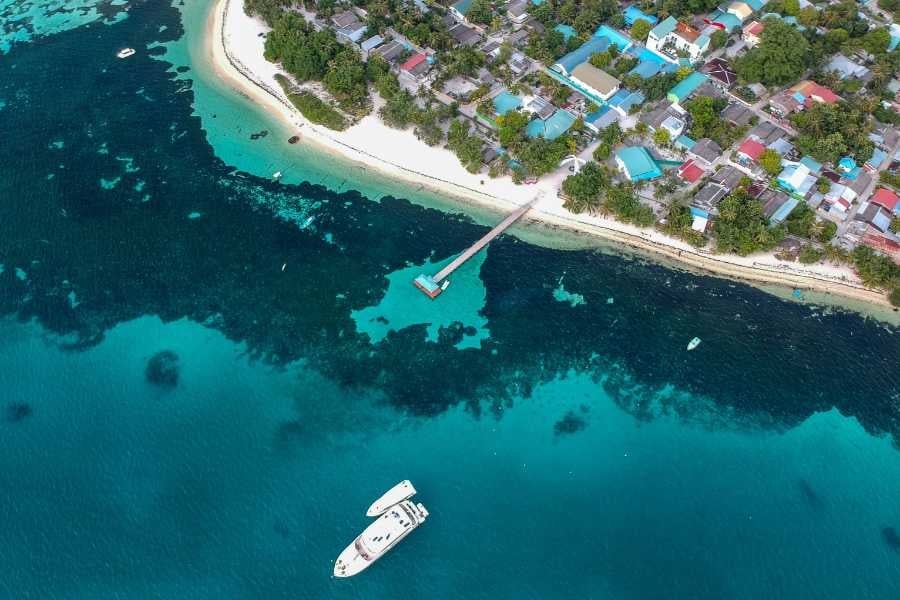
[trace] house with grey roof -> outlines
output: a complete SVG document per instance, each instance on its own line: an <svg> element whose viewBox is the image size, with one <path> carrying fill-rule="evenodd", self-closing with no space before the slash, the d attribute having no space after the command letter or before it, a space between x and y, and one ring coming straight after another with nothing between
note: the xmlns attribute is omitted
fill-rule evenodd
<svg viewBox="0 0 900 600"><path fill-rule="evenodd" d="M739 103L730 103L722 112L721 116L723 120L737 127L748 125L751 121L753 117L753 113L750 109Z"/></svg>
<svg viewBox="0 0 900 600"><path fill-rule="evenodd" d="M872 203L867 203L867 205L860 207L855 216L855 219L869 224L883 233L888 232L892 219L892 214L882 206Z"/></svg>
<svg viewBox="0 0 900 600"><path fill-rule="evenodd" d="M714 211L716 206L729 194L728 190L719 184L710 182L705 185L697 192L692 200L691 205L700 208L709 212Z"/></svg>
<svg viewBox="0 0 900 600"><path fill-rule="evenodd" d="M530 3L530 0L516 0L507 4L507 15L512 22L518 24L522 24L529 19L528 7Z"/></svg>
<svg viewBox="0 0 900 600"><path fill-rule="evenodd" d="M718 157L722 156L722 148L714 141L708 138L703 138L696 141L693 147L691 147L688 153L710 164L715 161Z"/></svg>
<svg viewBox="0 0 900 600"><path fill-rule="evenodd" d="M839 53L834 56L824 67L825 70L835 72L843 79L866 79L870 74L870 70L864 66L848 58L844 55Z"/></svg>
<svg viewBox="0 0 900 600"><path fill-rule="evenodd" d="M727 189L729 193L738 187L739 184L745 175L742 171L730 165L725 165L718 170L710 179L712 182L720 184Z"/></svg>
<svg viewBox="0 0 900 600"><path fill-rule="evenodd" d="M666 120L672 118L683 119L683 113L677 110L669 100L662 101L649 111L641 114L639 120L647 125L650 130L654 132L660 128Z"/></svg>
<svg viewBox="0 0 900 600"><path fill-rule="evenodd" d="M526 43L528 39L529 35L528 31L523 29L515 32L506 38L506 42L507 41L514 46L518 47Z"/></svg>
<svg viewBox="0 0 900 600"><path fill-rule="evenodd" d="M781 128L768 121L761 121L748 132L748 137L756 138L759 142L766 146L771 144L780 138L787 137L787 132Z"/></svg>
<svg viewBox="0 0 900 600"><path fill-rule="evenodd" d="M480 42L482 38L480 34L473 28L461 23L457 23L449 28L448 32L457 44L465 46L471 46Z"/></svg>
<svg viewBox="0 0 900 600"><path fill-rule="evenodd" d="M389 63L396 63L407 51L405 47L394 39L375 48L372 53L380 56Z"/></svg>

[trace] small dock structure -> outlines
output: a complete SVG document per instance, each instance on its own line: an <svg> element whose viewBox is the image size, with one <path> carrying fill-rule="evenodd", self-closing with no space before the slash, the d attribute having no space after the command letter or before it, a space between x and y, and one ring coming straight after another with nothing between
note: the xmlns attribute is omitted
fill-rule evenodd
<svg viewBox="0 0 900 600"><path fill-rule="evenodd" d="M442 293L449 283L448 276L498 236L530 210L538 200L540 196L517 208L486 234L437 273L431 276L423 274L418 276L413 282L416 287L432 300Z"/></svg>

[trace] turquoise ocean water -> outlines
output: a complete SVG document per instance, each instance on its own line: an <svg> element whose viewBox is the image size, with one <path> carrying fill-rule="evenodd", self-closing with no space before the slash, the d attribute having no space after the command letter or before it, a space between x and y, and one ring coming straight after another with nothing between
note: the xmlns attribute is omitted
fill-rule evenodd
<svg viewBox="0 0 900 600"><path fill-rule="evenodd" d="M483 232L490 215L452 212L453 203L285 143L289 133L214 79L200 49L208 2L0 2L0 369L0 515L0 597L14 599L224 598L619 599L900 599L900 345L895 327L851 313L780 300L752 288L595 250L560 250L505 237L459 272L445 296L431 303L409 286L411 276L445 262ZM401 478L411 478L432 515L422 527L364 574L348 581L331 578L332 561L365 525L368 503ZM163 351L175 364L167 379L147 371ZM125 44L140 51L126 63L111 56ZM705 341L689 355L683 345L696 334ZM276 168L287 174L282 185L267 179Z"/></svg>

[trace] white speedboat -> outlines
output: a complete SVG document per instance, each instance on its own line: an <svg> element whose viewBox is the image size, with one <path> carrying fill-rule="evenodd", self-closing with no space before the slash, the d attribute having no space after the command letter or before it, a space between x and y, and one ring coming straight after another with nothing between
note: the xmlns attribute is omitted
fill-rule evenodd
<svg viewBox="0 0 900 600"><path fill-rule="evenodd" d="M380 516L392 506L410 498L416 494L416 490L409 480L403 480L389 490L371 505L367 511L367 516L372 517Z"/></svg>
<svg viewBox="0 0 900 600"><path fill-rule="evenodd" d="M116 56L121 59L128 58L136 53L135 49L131 48L123 48L118 52Z"/></svg>
<svg viewBox="0 0 900 600"><path fill-rule="evenodd" d="M695 337L688 343L687 348L687 350L690 351L694 349L701 343L701 339L699 337Z"/></svg>
<svg viewBox="0 0 900 600"><path fill-rule="evenodd" d="M423 522L430 515L421 503L416 504L405 498L398 503L387 507L377 519L372 523L350 544L341 553L335 562L333 572L336 577L351 577L364 570L386 553ZM403 492L398 490L400 483L382 497L380 501L393 492L395 498ZM415 492L410 483L410 488Z"/></svg>
<svg viewBox="0 0 900 600"><path fill-rule="evenodd" d="M282 173L281 171L277 171L272 175L273 179L279 179L282 177Z"/></svg>

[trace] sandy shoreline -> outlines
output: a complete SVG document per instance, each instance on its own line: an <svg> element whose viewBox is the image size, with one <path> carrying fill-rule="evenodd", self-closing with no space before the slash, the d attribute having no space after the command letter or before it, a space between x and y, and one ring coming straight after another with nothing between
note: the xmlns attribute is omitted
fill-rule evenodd
<svg viewBox="0 0 900 600"><path fill-rule="evenodd" d="M364 164L388 176L419 184L443 194L499 211L506 211L539 195L539 203L525 216L529 222L597 236L646 254L657 255L691 268L749 282L787 286L886 307L890 306L884 294L864 287L849 267L829 265L806 266L779 261L770 253L745 257L712 254L652 230L643 230L605 218L567 213L556 192L561 176L547 179L530 186L514 185L508 177L492 180L486 176L469 174L448 150L430 147L417 140L411 132L388 128L373 114L342 133L324 130L308 122L287 102L273 78L280 69L264 60L262 52L264 41L258 34L268 29L262 23L243 14L243 0L217 0L207 22L206 49L215 73L236 90L267 109L297 131L304 143L345 159ZM396 162L398 156L403 157L403 165Z"/></svg>

